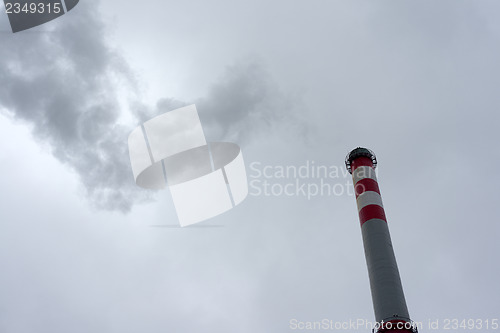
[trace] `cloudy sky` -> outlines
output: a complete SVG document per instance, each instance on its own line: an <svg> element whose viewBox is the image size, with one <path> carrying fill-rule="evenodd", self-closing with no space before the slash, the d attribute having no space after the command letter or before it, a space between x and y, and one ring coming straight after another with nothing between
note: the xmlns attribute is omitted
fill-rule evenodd
<svg viewBox="0 0 500 333"><path fill-rule="evenodd" d="M377 153L379 182L411 318L424 325L421 331L431 331L427 322L439 320L439 332L450 319L490 322L500 317L499 254L500 228L497 217L500 153L498 149L500 114L500 4L496 1L382 1L340 0L286 1L135 1L83 1L69 13L40 27L12 34L6 14L0 12L0 332L10 333L263 332L294 332L291 322L374 320L374 316L355 200L343 165L345 155L356 146L365 146ZM233 210L194 227L180 228L169 191L149 192L135 186L129 163L127 136L140 123L156 115L196 102L208 141L232 141L241 146L251 186L248 198ZM279 194L279 188L289 183L310 188L309 197L297 189L295 195ZM310 170L307 176L279 175L279 169ZM311 173L315 167L328 167L329 174L318 178ZM336 193L314 193L314 188L322 184ZM370 332L361 327L337 331ZM276 192L264 192L266 184Z"/></svg>

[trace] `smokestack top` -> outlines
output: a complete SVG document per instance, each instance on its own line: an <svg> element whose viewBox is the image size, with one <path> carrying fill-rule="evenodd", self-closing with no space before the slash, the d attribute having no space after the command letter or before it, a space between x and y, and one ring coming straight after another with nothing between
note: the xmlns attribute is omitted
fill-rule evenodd
<svg viewBox="0 0 500 333"><path fill-rule="evenodd" d="M360 157L366 157L368 158L372 161L374 169L377 165L377 162L375 154L370 149L359 147L357 147L349 153L346 157L345 161L346 167L350 174L352 174L352 172L351 165L354 160Z"/></svg>

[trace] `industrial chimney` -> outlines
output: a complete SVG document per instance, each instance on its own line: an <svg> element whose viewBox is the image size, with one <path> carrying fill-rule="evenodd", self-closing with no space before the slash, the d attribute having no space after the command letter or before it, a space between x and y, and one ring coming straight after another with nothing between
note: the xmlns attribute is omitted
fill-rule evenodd
<svg viewBox="0 0 500 333"><path fill-rule="evenodd" d="M348 154L345 161L347 169L352 175L362 233L365 255L368 269L372 298L377 325L374 331L375 333L390 332L417 332L417 328L410 319L404 295L387 223L375 172L377 162L375 154L369 149L358 147Z"/></svg>

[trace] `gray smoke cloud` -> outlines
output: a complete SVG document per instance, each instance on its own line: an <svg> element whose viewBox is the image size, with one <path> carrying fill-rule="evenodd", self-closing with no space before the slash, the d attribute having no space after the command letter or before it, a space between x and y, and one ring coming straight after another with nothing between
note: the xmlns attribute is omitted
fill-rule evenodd
<svg viewBox="0 0 500 333"><path fill-rule="evenodd" d="M0 50L0 80L3 84L0 90L0 106L4 113L31 126L35 138L50 146L54 156L77 173L92 204L97 208L128 212L135 203L151 200L151 193L137 187L134 183L128 155L127 136L133 128L151 117L193 102L197 102L200 116L212 138L241 140L249 138L251 133L264 124L270 125L284 119L292 123L290 99L283 94L258 62L247 63L228 67L220 81L214 84L206 97L187 103L171 98L161 99L154 108L142 104L136 92L138 84L130 67L106 39L106 28L96 9L96 3L83 2L69 14L56 20L49 32L46 24L39 29L47 32L31 31L3 35L3 44ZM121 123L124 103L126 108L131 110L135 120L128 124Z"/></svg>
<svg viewBox="0 0 500 333"><path fill-rule="evenodd" d="M189 101L181 101L174 98L161 98L153 109L144 105L135 105L134 110L135 116L141 123L157 115L191 104L196 104L205 133L209 140L235 142L245 145L252 137L261 135L273 130L283 130L288 131L307 139L310 125L301 114L301 101L300 96L294 96L281 91L262 63L257 58L247 61L241 61L226 67L225 71L211 86L206 96Z"/></svg>
<svg viewBox="0 0 500 333"><path fill-rule="evenodd" d="M253 135L258 136L272 130L288 130L306 139L307 127L304 117L300 117L300 96L293 96L281 91L265 68L258 60L250 62L237 64L228 67L223 76L211 87L207 96L196 101L202 122L206 129L207 135L212 138L219 138L245 144Z"/></svg>

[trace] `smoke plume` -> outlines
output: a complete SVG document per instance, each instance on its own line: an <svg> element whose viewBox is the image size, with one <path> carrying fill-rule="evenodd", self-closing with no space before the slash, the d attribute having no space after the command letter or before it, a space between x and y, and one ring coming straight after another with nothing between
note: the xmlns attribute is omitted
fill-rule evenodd
<svg viewBox="0 0 500 333"><path fill-rule="evenodd" d="M206 129L218 139L246 140L254 130L262 128L286 117L293 119L285 111L291 107L289 101L279 90L261 65L256 62L240 64L229 67L219 81L212 86L206 97L184 102L171 98L160 99L156 106L151 107L141 104L138 95L137 83L131 68L106 39L106 28L97 11L95 3L81 2L77 8L63 18L55 20L50 31L44 25L43 31L29 31L12 34L2 34L2 46L0 50L0 107L6 115L30 125L36 139L50 146L53 156L77 173L91 202L98 208L126 212L136 203L150 199L150 193L136 186L133 180L128 153L127 136L134 127L156 115L192 103L196 103ZM133 113L134 123L124 124L120 117L126 112Z"/></svg>

